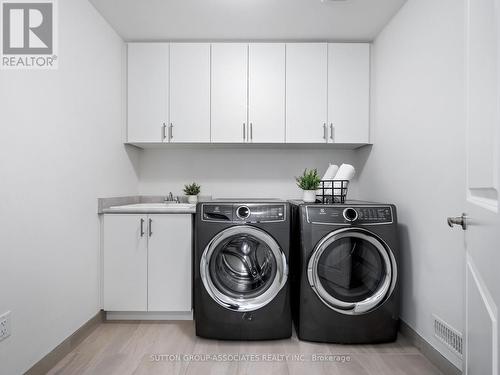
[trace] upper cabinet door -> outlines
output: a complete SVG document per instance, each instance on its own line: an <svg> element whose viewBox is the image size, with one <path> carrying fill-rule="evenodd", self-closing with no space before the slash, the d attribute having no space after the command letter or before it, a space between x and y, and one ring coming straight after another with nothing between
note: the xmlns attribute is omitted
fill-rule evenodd
<svg viewBox="0 0 500 375"><path fill-rule="evenodd" d="M337 43L328 45L328 119L329 143L369 143L369 112L370 70L370 45L363 43Z"/></svg>
<svg viewBox="0 0 500 375"><path fill-rule="evenodd" d="M167 136L171 142L210 142L210 44L204 43L171 43L170 48L170 121Z"/></svg>
<svg viewBox="0 0 500 375"><path fill-rule="evenodd" d="M286 45L286 143L327 143L327 43L292 43Z"/></svg>
<svg viewBox="0 0 500 375"><path fill-rule="evenodd" d="M164 43L130 43L128 47L128 142L161 142L166 141L166 126L168 122L168 93L169 45Z"/></svg>
<svg viewBox="0 0 500 375"><path fill-rule="evenodd" d="M247 89L248 57L248 44L226 43L214 43L212 47L211 57L212 61L212 70L211 75L212 79L211 102L211 142L227 143L246 142L248 126L247 121Z"/></svg>
<svg viewBox="0 0 500 375"><path fill-rule="evenodd" d="M249 125L247 139L250 142L263 143L284 143L285 137L285 44L275 43L259 43L249 45L249 70L248 83L249 103L248 101Z"/></svg>

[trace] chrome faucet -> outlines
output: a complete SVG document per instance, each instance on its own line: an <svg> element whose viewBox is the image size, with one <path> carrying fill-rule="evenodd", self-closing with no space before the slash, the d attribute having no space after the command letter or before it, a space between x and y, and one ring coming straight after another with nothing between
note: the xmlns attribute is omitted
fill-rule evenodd
<svg viewBox="0 0 500 375"><path fill-rule="evenodd" d="M165 197L164 201L167 202L173 202L178 203L179 201L178 202L178 197L174 197L171 191L168 195L168 196Z"/></svg>

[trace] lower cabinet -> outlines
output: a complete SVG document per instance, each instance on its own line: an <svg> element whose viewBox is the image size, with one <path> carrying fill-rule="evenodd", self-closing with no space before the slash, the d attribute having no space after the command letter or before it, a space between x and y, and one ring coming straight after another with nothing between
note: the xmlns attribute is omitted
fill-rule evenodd
<svg viewBox="0 0 500 375"><path fill-rule="evenodd" d="M191 289L192 269L191 263L192 249L192 218L190 214L151 214L147 215L127 214L106 214L104 218L103 241L103 307L105 311L154 312L181 312L190 311L192 307Z"/></svg>

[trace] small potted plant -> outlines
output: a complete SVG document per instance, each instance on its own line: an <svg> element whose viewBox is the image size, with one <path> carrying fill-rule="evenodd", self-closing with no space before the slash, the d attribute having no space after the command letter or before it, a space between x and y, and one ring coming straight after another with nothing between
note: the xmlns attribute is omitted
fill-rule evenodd
<svg viewBox="0 0 500 375"><path fill-rule="evenodd" d="M196 204L198 201L198 194L200 193L201 189L200 185L199 185L194 182L191 184L186 184L183 190L188 199L188 202L192 204Z"/></svg>
<svg viewBox="0 0 500 375"><path fill-rule="evenodd" d="M316 200L316 191L319 187L321 179L318 175L317 169L313 169L309 170L305 169L302 176L296 177L296 181L299 188L303 189L303 201L309 203L314 203Z"/></svg>

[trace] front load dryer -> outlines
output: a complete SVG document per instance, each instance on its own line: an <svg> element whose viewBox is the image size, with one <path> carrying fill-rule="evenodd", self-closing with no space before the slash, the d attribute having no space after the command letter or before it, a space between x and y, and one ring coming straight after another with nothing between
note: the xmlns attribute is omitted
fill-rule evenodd
<svg viewBox="0 0 500 375"><path fill-rule="evenodd" d="M363 344L393 341L397 337L399 314L399 253L396 210L394 205L350 202L342 205L292 204L293 220L296 247L292 250L293 296L293 314L298 337L303 340L311 341L353 344Z"/></svg>

